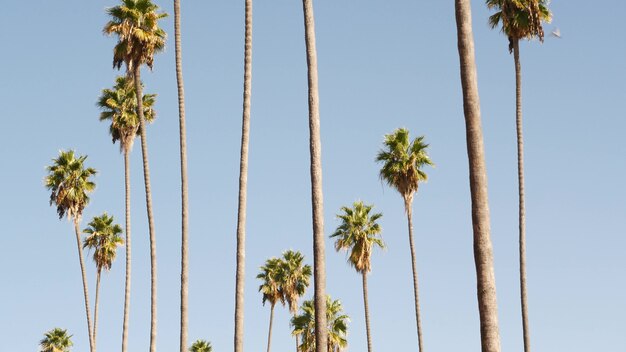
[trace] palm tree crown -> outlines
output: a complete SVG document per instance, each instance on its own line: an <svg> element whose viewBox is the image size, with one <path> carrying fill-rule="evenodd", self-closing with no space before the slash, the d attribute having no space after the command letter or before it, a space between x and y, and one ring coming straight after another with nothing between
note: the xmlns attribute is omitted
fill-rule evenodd
<svg viewBox="0 0 626 352"><path fill-rule="evenodd" d="M105 213L98 217L94 217L83 232L89 235L83 240L83 248L94 249L93 259L96 265L99 274L103 269L110 270L113 262L116 256L117 247L125 243L120 235L123 231L121 226L117 224L113 224L114 218Z"/></svg>
<svg viewBox="0 0 626 352"><path fill-rule="evenodd" d="M103 32L109 35L114 33L118 35L119 40L117 44L114 48L113 66L119 69L124 62L129 72L133 72L133 68L137 65L145 64L152 69L155 53L162 51L165 47L165 43L166 35L165 31L158 26L158 20L167 17L167 13L156 13L160 8L149 0L122 0L122 4L111 8L107 9L107 13L111 16L111 20L104 27Z"/></svg>
<svg viewBox="0 0 626 352"><path fill-rule="evenodd" d="M366 205L361 201L356 201L351 208L345 206L341 208L342 214L336 215L341 221L340 225L330 237L336 238L335 247L336 251L345 250L350 250L348 257L348 262L360 273L368 273L371 269L371 259L372 247L376 245L384 249L384 244L382 240L379 236L382 230L380 226L376 221L383 216L379 213L369 215L374 205Z"/></svg>
<svg viewBox="0 0 626 352"><path fill-rule="evenodd" d="M489 9L495 9L498 11L489 17L489 23L491 28L495 28L502 23L502 31L509 39L509 50L513 51L513 42L522 39L538 38L542 42L544 37L542 22L550 22L552 16L547 6L547 0L486 0L486 4Z"/></svg>
<svg viewBox="0 0 626 352"><path fill-rule="evenodd" d="M283 253L282 267L280 272L281 278L281 284L285 299L289 306L290 311L292 314L296 314L298 307L298 300L303 295L310 284L310 278L312 274L312 268L309 264L304 265L304 256L298 251L288 250Z"/></svg>
<svg viewBox="0 0 626 352"><path fill-rule="evenodd" d="M326 297L327 314L328 352L341 352L347 345L347 334L349 318L346 314L341 314L343 310L340 300L332 300L328 294ZM300 335L302 339L298 352L310 352L315 351L316 342L315 341L315 308L313 300L308 300L303 302L301 307L302 313L291 318L291 325L293 328L292 335Z"/></svg>
<svg viewBox="0 0 626 352"><path fill-rule="evenodd" d="M259 290L263 295L262 301L264 305L268 300L272 306L279 302L285 305L285 299L281 283L281 277L282 261L278 258L271 258L266 261L265 265L261 267L261 271L256 277L264 282L259 286Z"/></svg>
<svg viewBox="0 0 626 352"><path fill-rule="evenodd" d="M189 349L189 352L212 352L212 348L211 343L205 340L199 339L193 343Z"/></svg>
<svg viewBox="0 0 626 352"><path fill-rule="evenodd" d="M44 334L45 337L40 341L40 352L69 352L73 344L71 340L72 335L68 335L66 330L58 328L53 328L55 329L49 331Z"/></svg>
<svg viewBox="0 0 626 352"><path fill-rule="evenodd" d="M58 158L53 159L53 165L47 167L48 174L45 179L45 185L51 192L50 201L50 205L55 204L60 219L67 215L67 216L76 220L82 215L83 210L90 200L88 194L95 189L95 183L89 179L96 174L96 170L92 168L85 168L84 165L87 156L80 156L76 157L73 150L67 151L60 151Z"/></svg>

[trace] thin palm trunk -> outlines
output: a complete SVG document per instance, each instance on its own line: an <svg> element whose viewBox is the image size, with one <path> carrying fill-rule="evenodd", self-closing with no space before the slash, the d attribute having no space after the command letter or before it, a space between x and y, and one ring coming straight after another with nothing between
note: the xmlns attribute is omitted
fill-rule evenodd
<svg viewBox="0 0 626 352"><path fill-rule="evenodd" d="M464 109L469 167L469 177L472 205L472 213L474 254L477 278L477 288L478 304L480 319L482 352L497 352L501 351L498 322L495 277L493 261L493 253L490 235L490 218L488 202L487 181L480 112L480 108L471 17L470 0L455 0L455 11L457 27L457 36Z"/></svg>
<svg viewBox="0 0 626 352"><path fill-rule="evenodd" d="M131 275L131 227L130 204L130 163L129 152L130 154L129 146L125 146L124 152L125 186L125 211L126 233L126 255L125 262L126 260L125 289L124 309L123 318L122 347L122 352L127 352L129 319L130 303Z"/></svg>
<svg viewBox="0 0 626 352"><path fill-rule="evenodd" d="M326 329L326 293L325 254L323 226L323 203L321 151L318 81L317 66L317 59L315 39L315 26L312 0L303 0L303 7L305 30L305 39L307 55L309 120L311 166L310 170L311 176L312 207L314 244L314 288L316 340L316 352L328 352L328 335Z"/></svg>
<svg viewBox="0 0 626 352"><path fill-rule="evenodd" d="M267 352L270 352L271 342L272 328L273 324L274 310L274 304L272 304L271 307L270 319L269 324L268 339L267 348Z"/></svg>
<svg viewBox="0 0 626 352"><path fill-rule="evenodd" d="M237 231L236 268L235 309L235 325L234 348L235 352L243 352L244 314L245 263L245 241L247 198L248 157L249 139L250 117L251 98L252 68L252 0L245 0L245 33L244 66L243 112L242 115L242 134L241 143L240 166ZM269 350L269 337L268 339L268 352ZM270 334L271 332L271 321L270 323Z"/></svg>
<svg viewBox="0 0 626 352"><path fill-rule="evenodd" d="M182 71L182 61L180 25L180 0L174 0L175 24L175 46L176 70L178 97L179 119L181 171L181 191L182 213L182 230L181 253L181 296L180 351L187 352L188 328L188 274L189 270L188 253L188 194L187 171L186 133L185 120L184 85Z"/></svg>
<svg viewBox="0 0 626 352"><path fill-rule="evenodd" d="M362 274L363 297L364 301L364 306L366 326L367 340L368 352L372 352L373 351L372 347L372 343L370 323L369 309L368 298L367 277L367 273L364 271Z"/></svg>
<svg viewBox="0 0 626 352"><path fill-rule="evenodd" d="M94 315L93 333L93 338L94 350L97 345L97 328L98 316L99 296L100 286L101 272L102 271L98 270L96 280L96 292L95 296Z"/></svg>
<svg viewBox="0 0 626 352"><path fill-rule="evenodd" d="M522 110L522 100L521 65L519 55L519 40L515 40L513 44L516 79L516 117L518 170L519 200L519 239L520 273L520 281L521 303L523 329L524 351L530 352L530 333L528 315L527 290L526 279L526 262L525 209L524 182L524 162L523 139Z"/></svg>
<svg viewBox="0 0 626 352"><path fill-rule="evenodd" d="M155 235L153 214L152 207L152 199L150 183L150 176L148 159L147 134L146 126L143 111L143 106L142 99L143 95L140 74L140 65L135 65L133 69L134 82L137 100L137 112L140 121L141 137L141 145L143 164L145 192L146 196L146 204L149 228L150 246L151 272L151 313L150 336L150 352L156 352L157 321L157 273L156 250L156 239Z"/></svg>
<svg viewBox="0 0 626 352"><path fill-rule="evenodd" d="M80 239L79 222L79 218L74 218L74 226L77 244L81 273L83 285L83 289L85 305L87 321L88 328L89 342L91 352L95 352L95 345L93 340L92 331L92 325L90 312L89 305L89 301L87 280L84 261L81 243Z"/></svg>
<svg viewBox="0 0 626 352"><path fill-rule="evenodd" d="M299 351L299 344L300 346L299 337L301 335L297 334L295 335L296 351L297 352ZM293 316L295 318L297 314L298 313L294 313Z"/></svg>
<svg viewBox="0 0 626 352"><path fill-rule="evenodd" d="M423 341L421 319L421 315L419 305L419 299L418 278L416 262L416 257L414 245L413 229L412 216L412 207L411 202L407 200L405 203L405 207L407 215L408 228L409 234L409 240L412 263L413 284L414 292L414 297L416 320L417 325L418 343L419 351L422 352L424 351L423 345Z"/></svg>

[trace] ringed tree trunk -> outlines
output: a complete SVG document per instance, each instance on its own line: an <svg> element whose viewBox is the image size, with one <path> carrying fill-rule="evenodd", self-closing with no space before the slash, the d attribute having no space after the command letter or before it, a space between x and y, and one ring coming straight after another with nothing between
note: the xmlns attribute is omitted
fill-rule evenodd
<svg viewBox="0 0 626 352"><path fill-rule="evenodd" d="M418 343L419 351L422 352L424 351L423 345L423 341L421 319L421 315L419 305L418 273L417 272L416 261L416 257L414 245L413 229L412 216L412 201L413 197L412 195L405 198L405 208L407 215L410 248L412 263L413 284L414 294L414 300L416 316L417 331L418 337Z"/></svg>
<svg viewBox="0 0 626 352"><path fill-rule="evenodd" d="M480 317L482 352L497 352L501 351L498 321L495 278L493 260L493 253L490 235L490 219L487 188L487 180L480 113L480 104L479 100L471 16L470 0L455 0L455 12L457 27L457 36L464 109L469 167L469 177L472 205L472 213L474 254L477 278L477 287L478 305Z"/></svg>
<svg viewBox="0 0 626 352"><path fill-rule="evenodd" d="M303 0L303 7L305 30L305 39L307 55L308 83L309 127L310 131L311 179L314 255L314 296L316 337L316 352L328 352L328 342L326 308L326 288L324 231L322 177L319 102L316 47L315 40L315 26L312 0Z"/></svg>
<svg viewBox="0 0 626 352"><path fill-rule="evenodd" d="M513 47L516 81L516 121L517 143L518 179L519 203L519 235L520 279L521 305L522 314L524 349L525 352L530 352L530 333L528 313L527 291L526 278L526 245L525 222L525 206L524 183L524 162L523 139L522 110L522 87L521 64L519 54L519 39L513 42Z"/></svg>
<svg viewBox="0 0 626 352"><path fill-rule="evenodd" d="M235 325L234 348L235 352L243 352L244 316L245 261L245 250L247 194L248 158L249 139L251 96L252 72L252 0L245 0L245 28L244 73L243 106L242 121L242 130L240 164L239 189L238 204L238 217L236 239L237 244L236 255L236 277L235 300ZM268 336L268 352L269 350L269 338ZM272 317L274 307L272 304ZM270 322L270 335L271 333L271 320Z"/></svg>
<svg viewBox="0 0 626 352"><path fill-rule="evenodd" d="M124 306L123 321L122 344L122 352L127 352L128 338L129 315L130 307L131 274L131 230L130 195L130 170L129 145L124 146L125 192L125 211L126 233L126 254L125 263L126 267L125 280L125 293Z"/></svg>
<svg viewBox="0 0 626 352"><path fill-rule="evenodd" d="M150 336L150 352L156 352L157 321L157 273L156 250L156 241L152 205L152 199L150 181L150 175L148 159L147 133L143 109L142 97L143 97L140 74L140 66L135 64L133 68L133 75L137 100L137 112L140 121L141 135L141 145L143 164L145 192L146 196L146 204L149 228L151 268L151 313Z"/></svg>
<svg viewBox="0 0 626 352"><path fill-rule="evenodd" d="M271 306L270 320L269 323L268 339L267 348L267 352L270 352L271 340L272 329L274 313L274 309L275 305L273 303Z"/></svg>
<svg viewBox="0 0 626 352"><path fill-rule="evenodd" d="M184 85L182 71L182 63L180 17L180 0L174 0L175 24L175 44L176 70L178 97L179 119L180 152L181 164L181 184L182 222L181 259L181 295L180 352L187 352L188 330L188 276L189 269L188 250L189 246L188 241L188 194L187 171L186 133L185 118Z"/></svg>
<svg viewBox="0 0 626 352"><path fill-rule="evenodd" d="M362 274L362 284L363 292L364 306L366 326L367 340L368 352L372 352L372 343L370 321L368 299L367 276L367 272L363 271Z"/></svg>
<svg viewBox="0 0 626 352"><path fill-rule="evenodd" d="M93 333L93 343L95 348L97 345L97 338L96 340L97 334L97 328L98 314L99 298L100 282L101 276L101 272L102 271L98 270L96 280L96 293L95 297L94 316Z"/></svg>
<svg viewBox="0 0 626 352"><path fill-rule="evenodd" d="M80 266L83 285L83 289L85 305L87 321L88 328L89 342L91 352L95 352L95 346L92 333L92 325L90 312L89 305L89 301L87 280L85 267L80 238L80 234L79 225L80 220L78 217L74 217L73 221L77 244L79 259Z"/></svg>

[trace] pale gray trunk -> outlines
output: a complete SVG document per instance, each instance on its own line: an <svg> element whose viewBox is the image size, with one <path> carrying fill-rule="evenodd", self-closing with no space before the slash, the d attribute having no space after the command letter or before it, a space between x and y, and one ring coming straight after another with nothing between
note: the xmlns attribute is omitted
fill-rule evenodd
<svg viewBox="0 0 626 352"><path fill-rule="evenodd" d="M97 328L98 316L99 296L100 286L101 272L99 269L97 273L96 284L95 304L94 307L94 319L93 330L92 335L93 333L93 338L94 350L96 349L97 345Z"/></svg>
<svg viewBox="0 0 626 352"><path fill-rule="evenodd" d="M125 210L126 232L126 255L125 262L126 266L125 283L125 291L123 319L122 346L122 352L127 352L129 319L130 303L131 277L131 226L130 193L131 189L130 180L130 162L129 154L130 152L128 144L124 150L125 187Z"/></svg>
<svg viewBox="0 0 626 352"><path fill-rule="evenodd" d="M311 178L314 255L314 289L316 340L316 352L327 352L328 346L326 307L326 291L325 256L323 206L321 150L318 82L314 16L312 0L303 0L303 7L305 30L305 39L307 56L309 121L311 166L310 170Z"/></svg>
<svg viewBox="0 0 626 352"><path fill-rule="evenodd" d="M416 262L416 257L414 245L413 229L412 216L412 206L411 201L405 199L405 208L407 215L410 248L412 264L413 284L414 296L414 300L416 319L417 332L418 338L418 347L420 352L424 352L421 319L421 315L419 305L419 299L418 278Z"/></svg>
<svg viewBox="0 0 626 352"><path fill-rule="evenodd" d="M83 289L85 305L87 321L90 350L91 352L95 352L95 345L93 339L92 330L92 325L89 305L88 286L83 255L80 237L79 220L76 216L74 219L74 226L77 244L81 273L83 285Z"/></svg>
<svg viewBox="0 0 626 352"><path fill-rule="evenodd" d="M367 340L368 352L373 352L372 343L370 323L369 309L368 300L367 277L367 272L363 271L362 274L362 286L363 292L364 306L366 326Z"/></svg>
<svg viewBox="0 0 626 352"><path fill-rule="evenodd" d="M269 324L268 338L267 347L267 352L270 352L271 342L272 328L273 324L274 310L274 304L272 304L271 307L270 319Z"/></svg>
<svg viewBox="0 0 626 352"><path fill-rule="evenodd" d="M492 246L490 236L490 219L487 188L487 180L481 123L480 110L471 16L470 0L455 0L455 8L459 57L464 109L469 167L469 178L472 206L472 215L475 264L476 268L478 305L480 318L482 352L497 352L501 351L498 322L495 277L494 271Z"/></svg>

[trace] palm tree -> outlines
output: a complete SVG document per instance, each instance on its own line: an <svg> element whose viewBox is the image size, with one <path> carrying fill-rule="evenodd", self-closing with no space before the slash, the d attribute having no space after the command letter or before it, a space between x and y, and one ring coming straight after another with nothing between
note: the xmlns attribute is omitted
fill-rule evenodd
<svg viewBox="0 0 626 352"><path fill-rule="evenodd" d="M242 127L239 186L238 204L237 239L236 268L235 307L235 317L234 348L235 352L243 352L244 312L245 263L245 243L247 192L248 160L250 118L252 72L252 0L245 0L245 28L244 73Z"/></svg>
<svg viewBox="0 0 626 352"><path fill-rule="evenodd" d="M382 217L382 213L377 213L370 215L373 205L366 205L361 201L353 202L353 207L351 208L345 206L341 208L342 214L336 215L342 222L330 237L336 238L335 247L337 251L344 250L349 251L348 262L357 272L362 274L363 293L366 327L368 351L372 352L372 343L368 302L367 279L367 274L371 269L371 256L373 247L377 246L384 249L384 244L380 236L381 228L376 221Z"/></svg>
<svg viewBox="0 0 626 352"><path fill-rule="evenodd" d="M73 344L71 340L72 335L68 335L66 330L58 328L54 328L43 335L45 336L40 342L40 352L69 352Z"/></svg>
<svg viewBox="0 0 626 352"><path fill-rule="evenodd" d="M386 182L389 186L395 188L403 198L408 222L409 241L412 263L415 305L419 351L423 351L423 342L420 311L419 306L418 281L413 235L412 210L412 204L414 196L418 189L419 183L427 181L427 175L421 168L427 165L434 166L426 152L427 145L423 136L418 137L411 142L409 136L409 131L404 128L398 128L391 134L385 135L384 145L385 149L379 151L375 161L384 163L379 173L380 178Z"/></svg>
<svg viewBox="0 0 626 352"><path fill-rule="evenodd" d="M96 105L102 110L100 114L100 121L111 121L109 130L113 143L119 141L120 149L124 156L125 196L126 245L126 260L125 293L123 321L123 347L127 344L128 335L130 304L131 274L131 215L130 196L131 192L130 175L130 153L135 138L139 132L140 123L136 108L136 95L133 82L125 76L116 77L116 83L112 89L104 89ZM144 94L142 101L144 116L147 122L152 122L156 114L153 108L156 94Z"/></svg>
<svg viewBox="0 0 626 352"><path fill-rule="evenodd" d="M316 310L321 313L317 315L315 324L319 329L316 335L317 347L316 352L325 352L329 340L325 329L320 328L326 325L326 300L326 283L325 260L323 204L322 177L319 102L316 46L315 33L315 24L312 0L303 0L303 9L305 32L305 40L307 56L308 92L310 143L310 164L312 203L314 266L314 298Z"/></svg>
<svg viewBox="0 0 626 352"><path fill-rule="evenodd" d="M347 333L349 318L346 314L341 314L343 310L340 300L332 300L327 294L326 299L326 318L327 324L324 329L328 337L328 345L324 352L340 352L347 347ZM315 307L312 300L304 301L301 307L302 314L294 316L291 320L292 332L293 335L301 335L302 341L298 349L299 352L311 352L316 351L316 337L320 334L316 334L315 317Z"/></svg>
<svg viewBox="0 0 626 352"><path fill-rule="evenodd" d="M89 235L83 240L83 248L94 249L93 259L97 269L96 286L96 294L94 310L94 322L92 331L94 346L96 345L99 297L100 282L102 269L109 271L116 257L117 247L124 244L124 241L120 235L123 231L120 225L113 223L114 219L105 212L99 217L94 217L83 232Z"/></svg>
<svg viewBox="0 0 626 352"><path fill-rule="evenodd" d="M111 16L111 20L106 24L103 30L105 34L117 34L118 42L114 48L113 66L119 69L125 63L128 76L132 76L135 86L137 105L137 112L139 119L141 132L141 144L143 160L144 179L150 239L151 275L151 317L150 340L150 352L156 351L157 279L156 254L156 241L152 208L152 197L150 187L150 177L148 161L147 141L142 100L143 95L140 74L140 66L145 64L151 69L153 65L154 54L163 50L165 46L166 33L158 25L158 21L168 15L156 12L160 8L149 0L121 0L123 4L107 9L107 13ZM126 350L125 340L121 349Z"/></svg>
<svg viewBox="0 0 626 352"><path fill-rule="evenodd" d="M488 9L496 9L496 13L490 16L489 21L491 28L495 28L501 24L503 33L509 38L509 51L513 52L515 69L516 87L516 120L518 175L519 209L519 244L520 266L520 285L524 348L524 352L530 352L530 336L528 316L527 289L526 283L525 226L525 215L523 142L522 109L521 64L520 62L519 40L537 38L543 42L544 34L541 22L550 22L551 14L547 6L547 0L486 0Z"/></svg>
<svg viewBox="0 0 626 352"><path fill-rule="evenodd" d="M477 277L477 287L478 305L480 317L482 352L500 352L500 347L494 266L492 246L490 236L490 222L487 187L487 180L481 123L479 98L473 36L472 29L470 0L455 0L455 10L457 29L457 36L464 109L469 167L469 177L472 205L472 213L474 254Z"/></svg>
<svg viewBox="0 0 626 352"><path fill-rule="evenodd" d="M189 352L212 352L212 348L211 343L205 340L199 339L193 343L189 349Z"/></svg>
<svg viewBox="0 0 626 352"><path fill-rule="evenodd" d="M96 170L92 168L85 168L84 165L87 156L80 156L76 157L73 150L67 151L60 151L58 157L53 160L53 165L47 167L48 174L45 179L45 185L47 189L51 191L50 201L50 205L56 205L58 215L61 220L64 216L73 221L80 264L89 337L90 349L91 352L95 352L95 345L91 335L92 329L91 319L89 308L88 288L83 255L81 248L79 225L83 211L89 201L88 193L91 193L95 188L95 184L90 178L96 174Z"/></svg>
<svg viewBox="0 0 626 352"><path fill-rule="evenodd" d="M290 311L293 316L297 314L299 298L303 296L310 283L310 279L312 272L311 265L304 265L304 256L298 251L289 250L284 252L283 253L282 268L280 272L280 281L284 295ZM298 335L296 335L296 346L299 346Z"/></svg>
<svg viewBox="0 0 626 352"><path fill-rule="evenodd" d="M269 301L271 308L268 338L267 351L270 352L273 317L274 315L274 308L277 303L285 304L285 296L281 283L283 264L281 259L277 258L271 258L266 261L265 265L260 268L261 272L256 277L262 281L262 283L259 287L259 292L261 292L263 305Z"/></svg>

